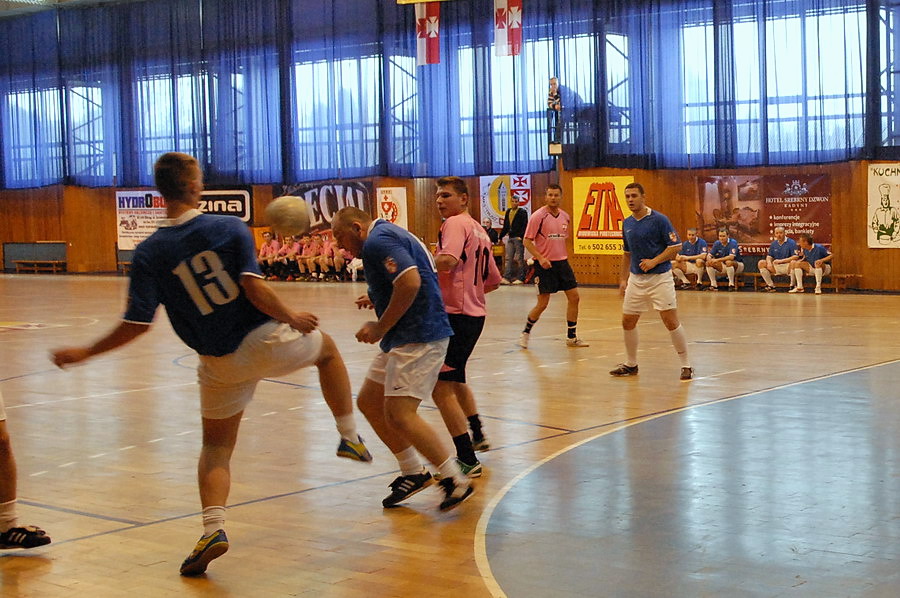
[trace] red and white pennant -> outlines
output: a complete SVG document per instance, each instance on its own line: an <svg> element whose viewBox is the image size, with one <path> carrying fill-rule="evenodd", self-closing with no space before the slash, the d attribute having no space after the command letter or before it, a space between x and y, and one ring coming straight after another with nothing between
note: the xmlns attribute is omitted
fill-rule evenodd
<svg viewBox="0 0 900 598"><path fill-rule="evenodd" d="M419 3L415 4L416 18L417 56L417 65L436 64L440 62L439 34L440 30L440 2L429 2L427 3Z"/></svg>
<svg viewBox="0 0 900 598"><path fill-rule="evenodd" d="M522 0L494 0L495 56L516 56L520 54L522 43Z"/></svg>

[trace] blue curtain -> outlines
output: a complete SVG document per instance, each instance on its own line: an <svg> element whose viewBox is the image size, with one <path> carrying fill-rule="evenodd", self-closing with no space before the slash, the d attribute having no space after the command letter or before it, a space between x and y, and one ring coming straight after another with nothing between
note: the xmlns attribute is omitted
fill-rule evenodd
<svg viewBox="0 0 900 598"><path fill-rule="evenodd" d="M0 21L0 176L5 187L38 186L62 181L88 185L151 185L153 161L160 152L178 150L198 156L210 182L222 184L274 183L384 175L411 177L548 171L555 165L548 155L546 100L549 77L560 77L564 162L567 169L600 166L678 168L807 163L890 156L900 145L894 49L900 47L889 24L900 16L892 0L524 0L522 53L515 57L494 55L493 0L441 3L441 63L417 67L414 7L380 0L156 0L87 8L63 8Z"/></svg>

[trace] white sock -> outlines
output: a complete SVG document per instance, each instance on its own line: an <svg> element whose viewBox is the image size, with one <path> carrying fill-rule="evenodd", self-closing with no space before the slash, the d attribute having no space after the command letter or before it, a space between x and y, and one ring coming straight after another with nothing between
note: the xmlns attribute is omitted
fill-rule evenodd
<svg viewBox="0 0 900 598"><path fill-rule="evenodd" d="M803 274L803 270L799 268L795 268L794 270L795 288L803 288L803 280L802 282Z"/></svg>
<svg viewBox="0 0 900 598"><path fill-rule="evenodd" d="M628 330L623 329L626 352L626 358L625 365L632 367L637 366L637 354L639 338L636 326L634 329Z"/></svg>
<svg viewBox="0 0 900 598"><path fill-rule="evenodd" d="M707 267L706 270L710 280L710 283L713 288L717 288L717 284L716 277L717 271L711 267Z"/></svg>
<svg viewBox="0 0 900 598"><path fill-rule="evenodd" d="M407 476L421 473L423 469L423 465L414 447L408 447L408 448L394 455L398 462L402 475Z"/></svg>
<svg viewBox="0 0 900 598"><path fill-rule="evenodd" d="M5 532L14 527L17 527L17 500L15 499L0 504L0 533Z"/></svg>
<svg viewBox="0 0 900 598"><path fill-rule="evenodd" d="M467 477L462 472L455 457L452 456L438 466L442 479L453 478L458 485L468 486L469 482Z"/></svg>
<svg viewBox="0 0 900 598"><path fill-rule="evenodd" d="M682 270L678 269L673 269L674 274L679 278L682 283L688 284L689 282L685 274Z"/></svg>
<svg viewBox="0 0 900 598"><path fill-rule="evenodd" d="M768 287L774 287L774 283L770 271L763 267L760 271L761 276L765 282Z"/></svg>
<svg viewBox="0 0 900 598"><path fill-rule="evenodd" d="M687 339L683 327L680 323L676 329L670 331L671 340L674 347L681 362L681 367L691 367L687 350Z"/></svg>
<svg viewBox="0 0 900 598"><path fill-rule="evenodd" d="M202 517L204 529L204 537L214 533L220 529L224 529L226 508L223 506L210 506L204 508L202 512Z"/></svg>
<svg viewBox="0 0 900 598"><path fill-rule="evenodd" d="M735 266L728 266L725 268L729 283L729 286L735 286Z"/></svg>
<svg viewBox="0 0 900 598"><path fill-rule="evenodd" d="M341 437L352 442L358 442L359 439L354 415L352 412L349 414L335 417L336 427Z"/></svg>
<svg viewBox="0 0 900 598"><path fill-rule="evenodd" d="M816 282L816 288L821 288L822 281L824 274L824 268L814 268L813 271L815 276Z"/></svg>

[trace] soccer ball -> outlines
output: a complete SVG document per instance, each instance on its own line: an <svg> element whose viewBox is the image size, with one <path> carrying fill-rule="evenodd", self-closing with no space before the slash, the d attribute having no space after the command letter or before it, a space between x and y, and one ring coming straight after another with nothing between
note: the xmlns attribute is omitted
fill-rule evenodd
<svg viewBox="0 0 900 598"><path fill-rule="evenodd" d="M266 219L271 228L278 234L284 236L301 236L309 232L310 225L309 206L302 198L294 196L283 196L276 199L267 206L265 210Z"/></svg>

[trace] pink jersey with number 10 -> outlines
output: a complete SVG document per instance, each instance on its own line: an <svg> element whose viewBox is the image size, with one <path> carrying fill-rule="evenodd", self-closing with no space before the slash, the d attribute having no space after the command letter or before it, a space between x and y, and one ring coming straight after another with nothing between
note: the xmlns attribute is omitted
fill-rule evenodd
<svg viewBox="0 0 900 598"><path fill-rule="evenodd" d="M501 276L493 256L491 242L484 230L466 211L446 219L440 230L437 255L450 255L459 260L454 268L447 272L438 273L439 282L447 313L481 317L486 315L485 304L485 286L495 286L499 284Z"/></svg>

